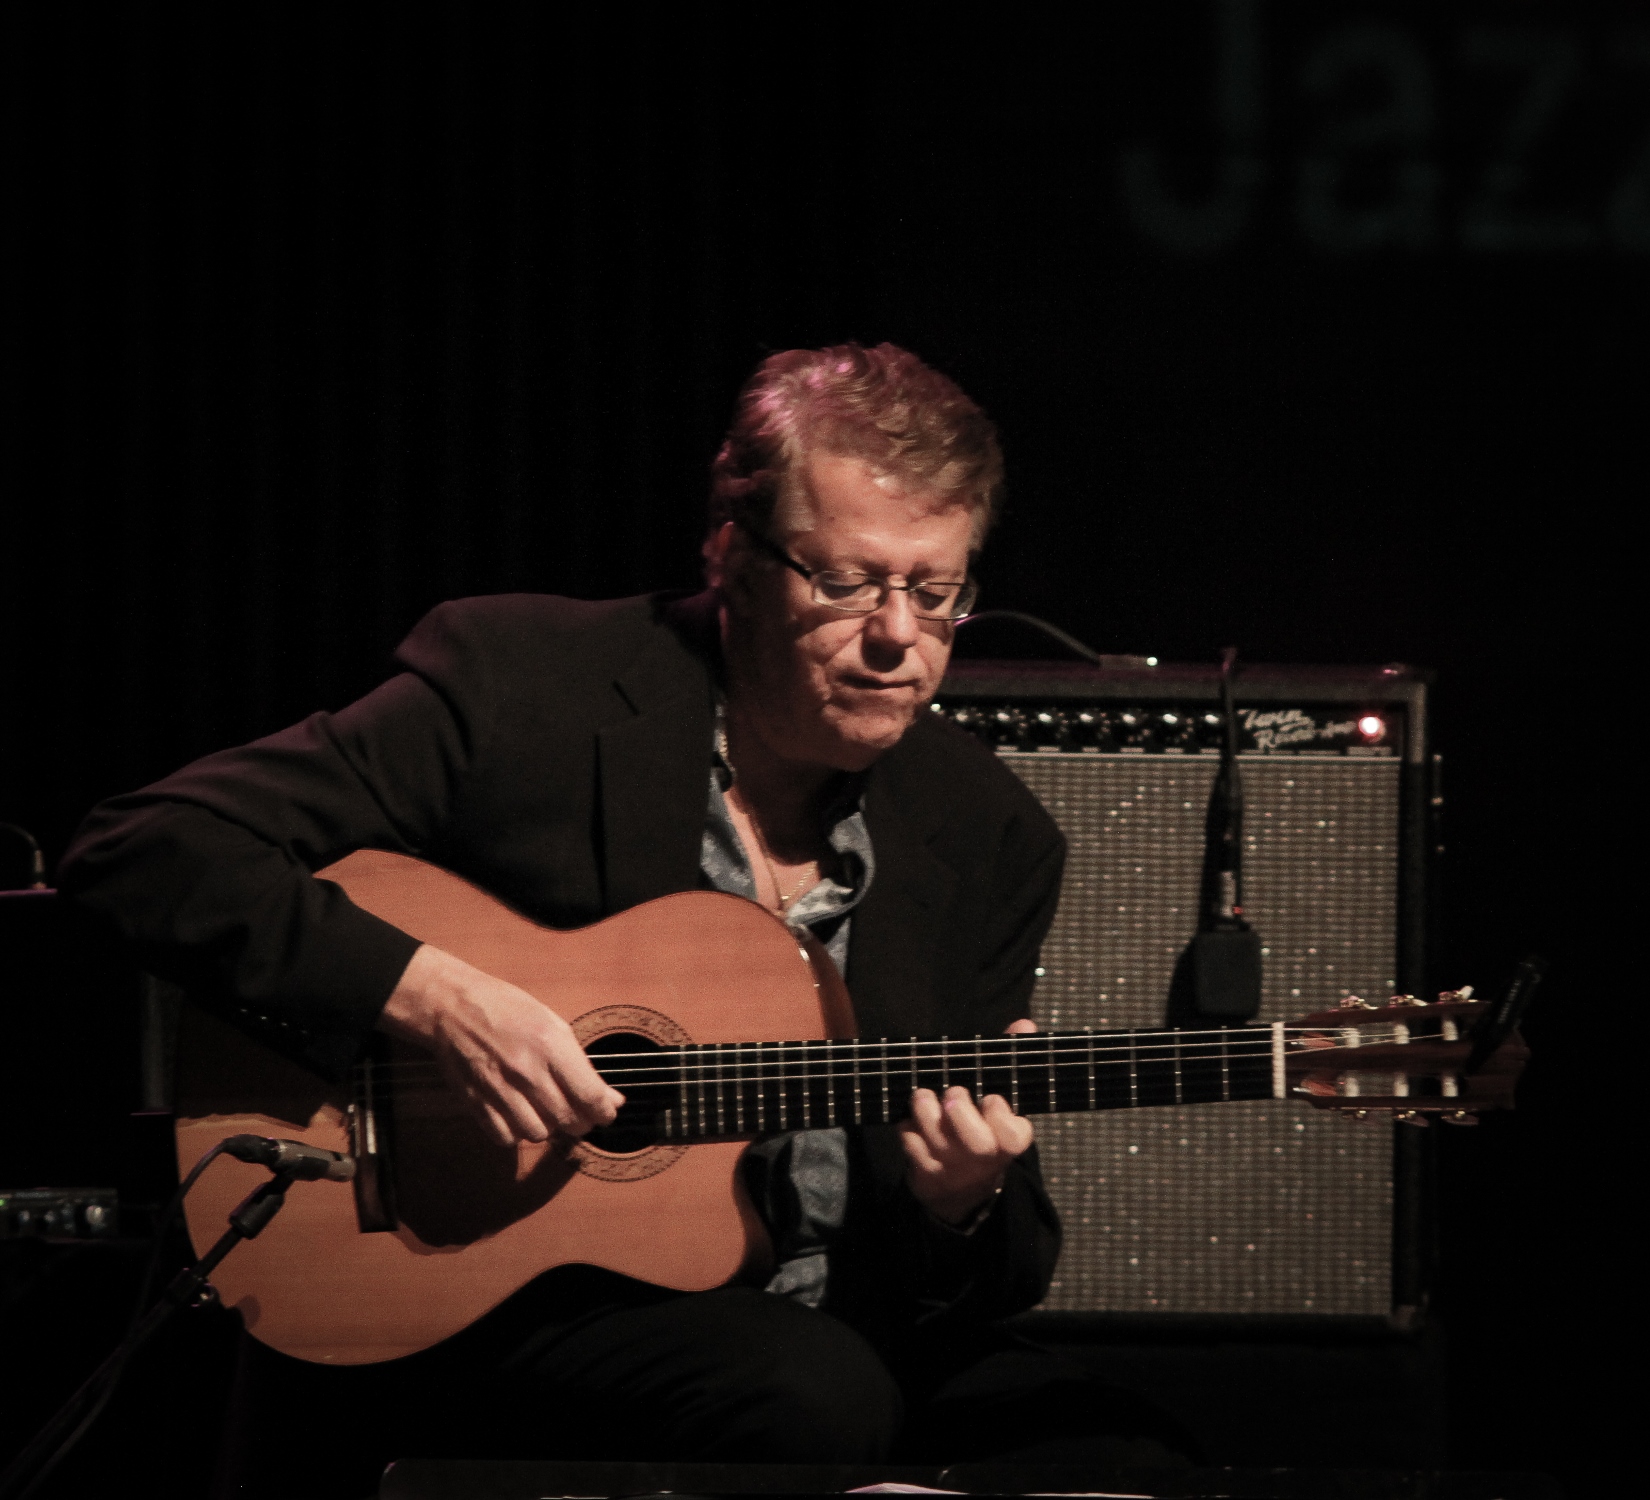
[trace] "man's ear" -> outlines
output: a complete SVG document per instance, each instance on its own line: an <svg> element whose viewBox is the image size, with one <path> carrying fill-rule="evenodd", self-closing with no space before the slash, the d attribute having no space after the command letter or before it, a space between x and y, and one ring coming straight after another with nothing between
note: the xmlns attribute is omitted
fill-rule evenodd
<svg viewBox="0 0 1650 1500"><path fill-rule="evenodd" d="M708 535L702 549L705 562L705 576L710 587L725 595L732 570L730 555L736 548L737 526L731 521L726 521L716 530Z"/></svg>

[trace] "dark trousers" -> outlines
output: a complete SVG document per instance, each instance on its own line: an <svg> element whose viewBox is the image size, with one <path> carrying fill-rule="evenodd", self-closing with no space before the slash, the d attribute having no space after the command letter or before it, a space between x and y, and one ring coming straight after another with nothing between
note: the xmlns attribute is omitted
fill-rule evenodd
<svg viewBox="0 0 1650 1500"><path fill-rule="evenodd" d="M831 1315L746 1287L679 1296L584 1268L568 1268L536 1283L473 1328L435 1350L387 1365L337 1369L291 1360L243 1338L217 1493L254 1500L370 1496L385 1462L396 1457L543 1457L559 1459L815 1463L937 1462L1021 1454L1075 1426L1086 1458L1101 1457L1092 1440L1120 1427L1144 1431L1126 1396L1104 1393L1053 1354L1016 1345L988 1331L949 1344L876 1350L865 1337ZM1129 1460L1157 1461L1155 1448Z"/></svg>

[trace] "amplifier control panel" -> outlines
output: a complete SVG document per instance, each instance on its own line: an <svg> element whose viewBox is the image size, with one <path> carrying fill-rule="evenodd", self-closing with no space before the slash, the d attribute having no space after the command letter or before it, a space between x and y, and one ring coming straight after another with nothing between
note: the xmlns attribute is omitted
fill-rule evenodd
<svg viewBox="0 0 1650 1500"><path fill-rule="evenodd" d="M1000 752L1066 754L1219 754L1224 735L1223 714L1206 703L1154 703L1144 706L1113 702L1037 702L1029 699L971 698L946 695L931 704L931 711L946 718ZM1392 705L1360 711L1345 704L1288 706L1238 704L1239 753L1284 754L1305 752L1365 757L1393 756L1404 742L1401 706Z"/></svg>

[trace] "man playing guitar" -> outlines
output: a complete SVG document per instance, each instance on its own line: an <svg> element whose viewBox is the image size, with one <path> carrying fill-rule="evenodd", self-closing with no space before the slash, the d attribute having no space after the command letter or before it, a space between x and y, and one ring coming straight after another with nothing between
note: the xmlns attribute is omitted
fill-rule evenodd
<svg viewBox="0 0 1650 1500"><path fill-rule="evenodd" d="M408 853L455 872L547 927L576 928L670 891L713 888L753 899L820 943L847 979L861 1036L964 1036L1024 1030L1039 945L1053 918L1065 846L1041 805L987 752L927 711L975 592L969 570L995 514L1003 468L992 424L954 384L901 349L848 346L770 356L748 383L713 471L704 595L590 603L532 595L462 600L433 611L398 650L399 674L356 704L198 764L94 811L66 862L61 885L120 929L156 972L186 984L198 1001L321 1075L338 1075L382 1032L426 1048L501 1145L581 1135L611 1122L624 1099L596 1073L567 1022L528 993L367 913L314 873L358 848ZM743 1179L773 1241L773 1262L745 1284L681 1295L582 1266L550 1273L442 1347L398 1362L404 1388L459 1406L458 1389L486 1380L505 1392L511 1445L570 1456L854 1461L886 1455L928 1351L1041 1299L1058 1253L1058 1223L1037 1175L1031 1126L1000 1097L917 1090L904 1125L772 1134L747 1151Z"/></svg>

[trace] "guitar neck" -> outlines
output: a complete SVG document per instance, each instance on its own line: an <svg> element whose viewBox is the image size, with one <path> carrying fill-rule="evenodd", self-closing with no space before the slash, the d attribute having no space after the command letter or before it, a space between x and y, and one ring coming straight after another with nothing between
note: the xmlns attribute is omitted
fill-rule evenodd
<svg viewBox="0 0 1650 1500"><path fill-rule="evenodd" d="M1048 1032L1012 1036L709 1044L592 1056L603 1077L626 1094L632 1119L645 1113L659 1138L686 1141L733 1139L789 1130L897 1122L908 1115L912 1091L964 1086L976 1100L999 1093L1021 1114L1078 1112L1282 1097L1284 1090L1282 1026L1246 1026L1222 1029Z"/></svg>

